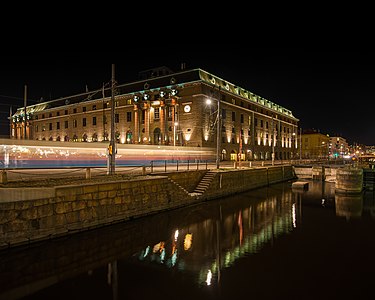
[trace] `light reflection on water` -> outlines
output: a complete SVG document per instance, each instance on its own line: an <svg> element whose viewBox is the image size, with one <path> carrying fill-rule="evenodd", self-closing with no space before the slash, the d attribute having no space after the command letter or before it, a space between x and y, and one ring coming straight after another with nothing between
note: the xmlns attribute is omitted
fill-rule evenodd
<svg viewBox="0 0 375 300"><path fill-rule="evenodd" d="M0 299L140 299L146 298L163 299L169 296L176 296L180 299L202 298L229 299L236 297L249 297L255 299L273 299L277 297L323 298L340 294L340 290L333 288L332 283L345 287L348 293L356 291L358 276L364 284L367 279L361 275L367 271L358 267L358 263L374 268L375 261L367 251L375 251L375 238L366 234L366 230L374 230L374 194L346 195L335 194L334 184L311 181L308 190L291 190L291 183L280 184L178 210L160 214L79 234L60 240L41 243L36 247L1 252L0 281ZM328 289L321 286L321 280L329 280L331 284ZM344 262L356 272L355 277L346 267ZM357 253L359 244L364 247ZM354 278L349 286L347 280ZM354 262L350 260L351 255L355 257ZM360 294L367 290L362 287Z"/></svg>

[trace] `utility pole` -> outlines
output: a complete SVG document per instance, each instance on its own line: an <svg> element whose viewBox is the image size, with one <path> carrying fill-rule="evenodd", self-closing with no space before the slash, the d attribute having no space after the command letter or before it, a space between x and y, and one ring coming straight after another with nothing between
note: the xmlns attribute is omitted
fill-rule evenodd
<svg viewBox="0 0 375 300"><path fill-rule="evenodd" d="M216 168L219 169L220 167L220 155L221 149L220 145L221 141L220 136L221 138L221 124L220 101L221 103L220 85L218 88L218 98L217 117L217 132L216 157Z"/></svg>
<svg viewBox="0 0 375 300"><path fill-rule="evenodd" d="M302 158L302 128L300 128L299 131L299 160L303 159Z"/></svg>
<svg viewBox="0 0 375 300"><path fill-rule="evenodd" d="M24 88L24 139L27 139L26 134L27 136L27 127L26 129L27 123L27 116L26 112L27 104L27 85L25 85Z"/></svg>
<svg viewBox="0 0 375 300"><path fill-rule="evenodd" d="M112 64L112 68L111 89L111 130L110 135L111 133L109 149L108 153L109 157L109 175L114 175L115 173L115 157L116 153L115 134L115 66L116 65Z"/></svg>
<svg viewBox="0 0 375 300"><path fill-rule="evenodd" d="M274 119L272 115L272 134L273 132L272 139L272 151L271 156L272 166L274 165L275 155L275 143L276 137L274 125Z"/></svg>
<svg viewBox="0 0 375 300"><path fill-rule="evenodd" d="M12 126L13 122L11 121L10 121L9 130L9 138L13 138L12 133ZM12 119L12 115L13 115L12 111L12 107L10 104L10 111L9 120L13 120Z"/></svg>

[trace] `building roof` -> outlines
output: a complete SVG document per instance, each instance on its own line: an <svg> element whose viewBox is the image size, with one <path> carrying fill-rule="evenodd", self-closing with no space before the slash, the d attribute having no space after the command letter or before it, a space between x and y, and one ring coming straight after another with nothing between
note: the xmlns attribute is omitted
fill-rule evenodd
<svg viewBox="0 0 375 300"><path fill-rule="evenodd" d="M196 82L203 82L208 85L215 87L225 92L239 96L266 108L287 116L298 121L298 119L293 116L292 111L268 100L245 89L235 85L223 79L199 68L198 69L186 70L156 77L152 77L134 82L116 85L116 95L133 94L142 94L149 91L172 88L176 88L180 85ZM98 99L102 99L107 97L111 97L111 88L109 83L99 89L79 94L69 96L37 104L31 106L27 106L27 113L33 113L47 109ZM22 116L24 113L24 108L21 106L13 116Z"/></svg>

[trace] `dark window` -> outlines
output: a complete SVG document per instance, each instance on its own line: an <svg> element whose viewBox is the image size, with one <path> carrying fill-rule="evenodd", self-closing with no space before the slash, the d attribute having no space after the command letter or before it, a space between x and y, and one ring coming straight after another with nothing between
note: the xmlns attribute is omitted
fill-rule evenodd
<svg viewBox="0 0 375 300"><path fill-rule="evenodd" d="M132 112L127 112L127 122L131 122L132 120Z"/></svg>
<svg viewBox="0 0 375 300"><path fill-rule="evenodd" d="M117 112L115 115L115 123L119 123L119 115Z"/></svg>
<svg viewBox="0 0 375 300"><path fill-rule="evenodd" d="M83 107L82 110L84 112L86 112L86 107Z"/></svg>
<svg viewBox="0 0 375 300"><path fill-rule="evenodd" d="M82 121L82 126L85 127L86 125L86 118L83 118Z"/></svg>
<svg viewBox="0 0 375 300"><path fill-rule="evenodd" d="M56 125L56 129L59 130L60 128L60 122L57 122Z"/></svg>
<svg viewBox="0 0 375 300"><path fill-rule="evenodd" d="M222 119L226 119L226 109L222 109Z"/></svg>
<svg viewBox="0 0 375 300"><path fill-rule="evenodd" d="M93 125L96 125L97 121L96 117L94 116L92 121Z"/></svg>
<svg viewBox="0 0 375 300"><path fill-rule="evenodd" d="M67 130L68 126L68 121L66 119L65 123L65 127Z"/></svg>
<svg viewBox="0 0 375 300"><path fill-rule="evenodd" d="M236 118L236 114L233 110L232 115L232 121L235 121Z"/></svg>
<svg viewBox="0 0 375 300"><path fill-rule="evenodd" d="M52 127L52 123L49 123L49 130L52 130L53 126Z"/></svg>

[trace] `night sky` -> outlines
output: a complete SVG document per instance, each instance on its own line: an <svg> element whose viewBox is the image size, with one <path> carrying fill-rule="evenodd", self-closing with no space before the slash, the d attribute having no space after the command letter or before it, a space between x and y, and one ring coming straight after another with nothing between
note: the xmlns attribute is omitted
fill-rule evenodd
<svg viewBox="0 0 375 300"><path fill-rule="evenodd" d="M116 81L120 84L138 79L138 72L155 67L166 66L175 71L180 71L181 63L185 63L186 69L200 68L291 110L303 129L316 129L322 133L346 138L350 144L357 143L368 145L375 145L375 107L374 103L375 61L373 52L315 51L299 48L258 48L212 45L187 46L183 45L165 46L157 44L143 50L129 46L125 47L123 52L43 52L36 54L12 53L2 54L0 61L0 135L9 135L8 123L9 109L12 105L13 112L23 104L24 86L27 85L28 105L34 104L42 98L46 101L84 92L87 86L89 90L97 89L111 80L111 66L115 64Z"/></svg>

